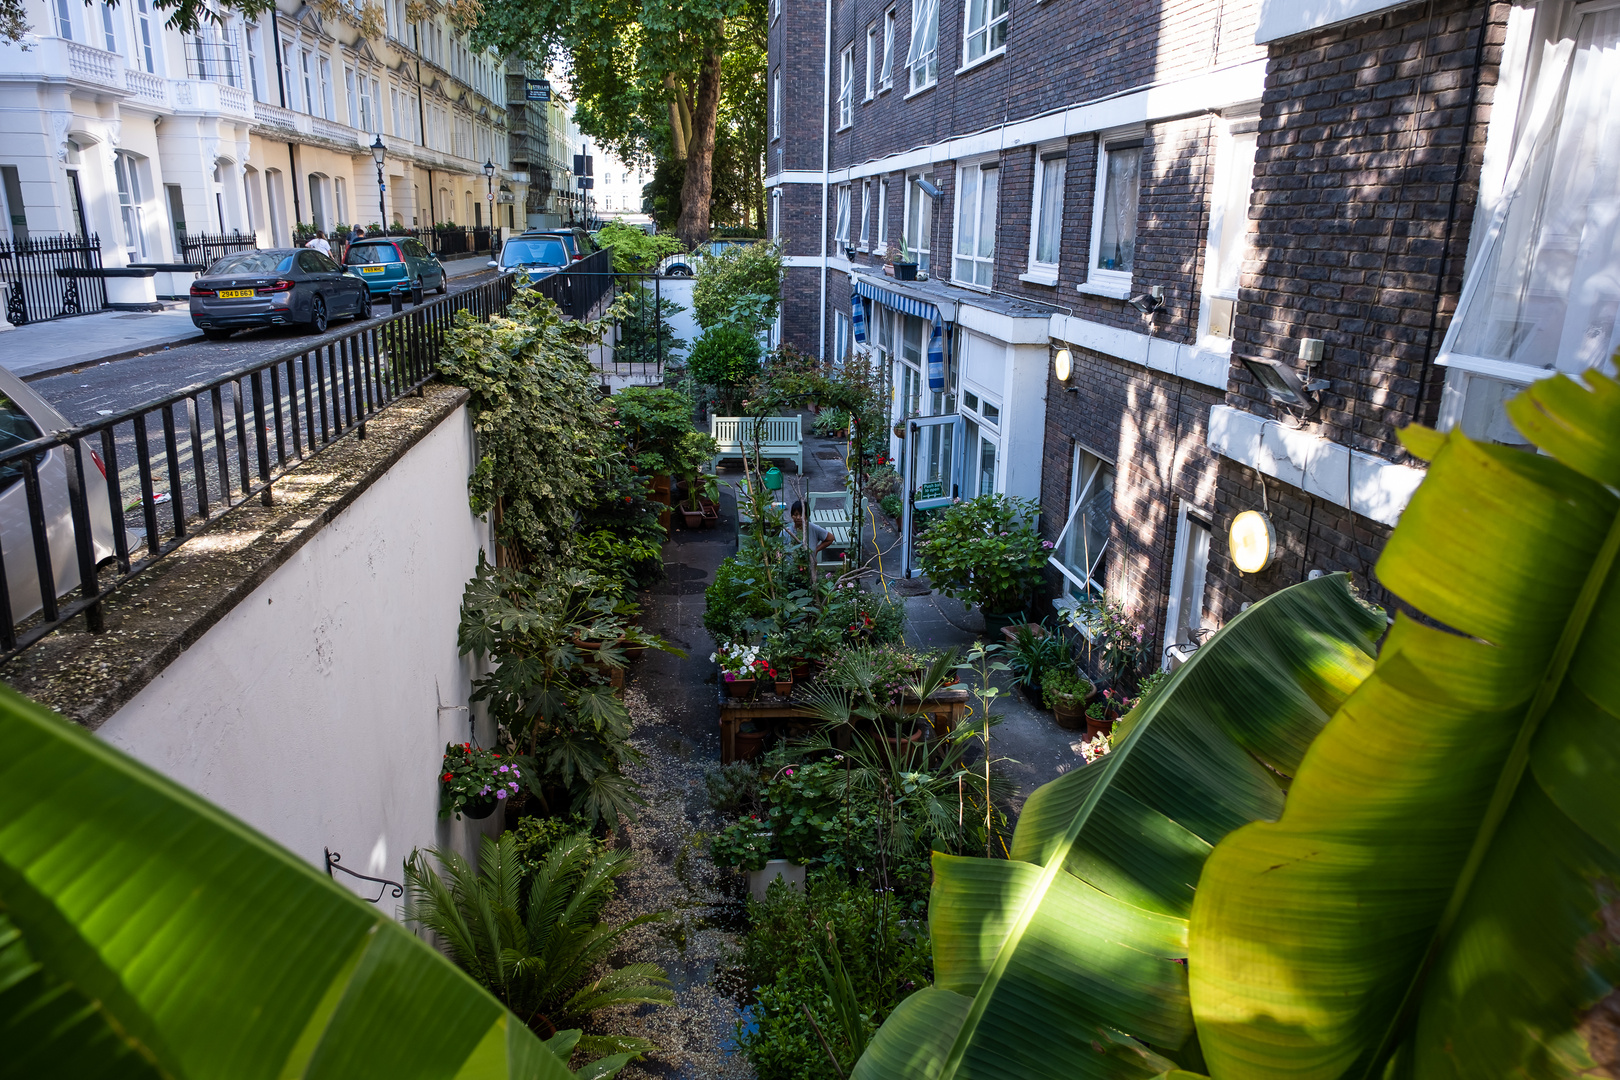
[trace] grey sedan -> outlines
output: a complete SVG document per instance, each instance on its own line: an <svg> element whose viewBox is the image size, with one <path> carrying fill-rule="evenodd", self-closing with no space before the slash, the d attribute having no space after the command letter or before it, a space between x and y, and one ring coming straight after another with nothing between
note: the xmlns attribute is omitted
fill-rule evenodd
<svg viewBox="0 0 1620 1080"><path fill-rule="evenodd" d="M219 259L190 286L190 311L193 323L211 339L222 339L239 327L302 324L317 334L325 331L332 317L366 318L371 314L367 284L318 251L304 248L259 250L235 253Z"/></svg>

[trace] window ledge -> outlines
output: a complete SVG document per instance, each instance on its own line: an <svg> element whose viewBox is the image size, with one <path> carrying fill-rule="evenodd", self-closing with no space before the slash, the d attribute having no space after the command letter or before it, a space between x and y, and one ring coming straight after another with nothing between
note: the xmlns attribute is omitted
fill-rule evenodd
<svg viewBox="0 0 1620 1080"><path fill-rule="evenodd" d="M1019 280L1027 283L1050 287L1055 287L1058 283L1058 275L1056 271L1047 271L1032 269L1026 273L1019 275Z"/></svg>
<svg viewBox="0 0 1620 1080"><path fill-rule="evenodd" d="M1125 300L1129 298L1132 286L1131 279L1127 278L1121 281L1107 280L1090 280L1078 283L1076 287L1079 293L1114 299Z"/></svg>
<svg viewBox="0 0 1620 1080"><path fill-rule="evenodd" d="M903 100L909 101L913 98L930 91L938 85L936 78L936 81L906 94Z"/></svg>
<svg viewBox="0 0 1620 1080"><path fill-rule="evenodd" d="M955 70L954 74L958 76L962 75L1002 57L1006 52L1006 45L1003 46L976 59L963 64Z"/></svg>
<svg viewBox="0 0 1620 1080"><path fill-rule="evenodd" d="M891 82L880 87L877 93L879 97L893 89L893 83Z"/></svg>
<svg viewBox="0 0 1620 1080"><path fill-rule="evenodd" d="M834 132L841 132L849 130L853 127L853 123L852 122L846 123L836 128Z"/></svg>
<svg viewBox="0 0 1620 1080"><path fill-rule="evenodd" d="M953 286L983 293L988 295L993 293L993 286L987 285L983 285L968 281L953 278L948 282Z"/></svg>

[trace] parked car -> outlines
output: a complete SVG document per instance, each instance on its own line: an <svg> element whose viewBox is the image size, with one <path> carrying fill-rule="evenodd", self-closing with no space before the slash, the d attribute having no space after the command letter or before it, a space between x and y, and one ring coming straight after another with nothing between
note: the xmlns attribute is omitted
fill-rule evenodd
<svg viewBox="0 0 1620 1080"><path fill-rule="evenodd" d="M349 246L344 260L350 272L360 274L372 297L387 296L396 285L408 290L419 282L424 290L435 289L441 296L448 292L447 272L438 258L417 239L407 236L359 240Z"/></svg>
<svg viewBox="0 0 1620 1080"><path fill-rule="evenodd" d="M9 613L14 623L41 609L42 603L23 469L17 462L0 468L0 553L3 557L11 607ZM57 447L35 457L49 549L49 561L57 595L62 596L81 584L67 483L72 454L66 447ZM50 432L70 428L71 424L41 397L9 371L0 368L0 452L19 446ZM83 471L89 510L92 555L97 563L114 555L113 524L104 464L99 455L86 444L89 459Z"/></svg>
<svg viewBox="0 0 1620 1080"><path fill-rule="evenodd" d="M366 318L371 312L366 282L350 274L329 257L309 248L240 251L215 261L190 287L190 311L193 323L210 339L222 339L239 327L302 324L317 333L325 332L332 317Z"/></svg>
<svg viewBox="0 0 1620 1080"><path fill-rule="evenodd" d="M759 239L721 239L713 240L701 245L695 251L678 253L668 256L660 262L657 272L666 276L692 277L702 259L709 256L718 255L731 248L751 246L762 242Z"/></svg>
<svg viewBox="0 0 1620 1080"><path fill-rule="evenodd" d="M535 238L547 236L557 237L563 241L569 253L571 261L578 261L600 249L587 231L581 228L561 228L549 230L531 230L521 234L521 238Z"/></svg>
<svg viewBox="0 0 1620 1080"><path fill-rule="evenodd" d="M525 234L507 241L501 250L499 261L490 261L489 266L506 272L525 272L535 281L566 268L571 261L569 252L563 239L555 234Z"/></svg>

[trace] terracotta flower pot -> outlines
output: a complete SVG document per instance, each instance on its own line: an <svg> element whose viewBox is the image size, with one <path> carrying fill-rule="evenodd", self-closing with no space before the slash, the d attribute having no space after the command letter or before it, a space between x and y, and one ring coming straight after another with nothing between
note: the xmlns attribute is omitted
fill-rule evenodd
<svg viewBox="0 0 1620 1080"><path fill-rule="evenodd" d="M793 662L791 666L791 672L794 680L803 680L809 678L811 666L809 659L801 659Z"/></svg>
<svg viewBox="0 0 1620 1080"><path fill-rule="evenodd" d="M756 680L752 679L743 680L739 679L726 679L725 684L726 692L729 697L736 699L745 699L753 696L756 685Z"/></svg>
<svg viewBox="0 0 1620 1080"><path fill-rule="evenodd" d="M785 681L779 680L774 683L774 687L776 695L783 698L787 698L791 696L794 684L794 679L789 679Z"/></svg>
<svg viewBox="0 0 1620 1080"><path fill-rule="evenodd" d="M769 732L763 730L745 731L737 731L734 737L735 760L743 761L755 760L763 751Z"/></svg>
<svg viewBox="0 0 1620 1080"><path fill-rule="evenodd" d="M1094 738L1099 734L1111 736L1115 721L1111 718L1100 720L1087 716L1085 720L1086 731L1088 740Z"/></svg>
<svg viewBox="0 0 1620 1080"><path fill-rule="evenodd" d="M689 510L683 505L682 510L682 514L686 528L691 529L696 529L701 527L703 523L704 515L701 509L697 510Z"/></svg>
<svg viewBox="0 0 1620 1080"><path fill-rule="evenodd" d="M1077 700L1072 704L1066 705L1060 702L1054 704L1053 710L1055 720L1060 727L1067 730L1078 730L1085 729L1089 731L1087 718L1085 714L1085 703L1081 700Z"/></svg>

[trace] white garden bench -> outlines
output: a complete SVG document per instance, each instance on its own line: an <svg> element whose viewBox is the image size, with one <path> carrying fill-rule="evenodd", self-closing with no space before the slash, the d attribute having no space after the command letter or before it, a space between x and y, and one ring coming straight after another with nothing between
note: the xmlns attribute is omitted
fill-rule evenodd
<svg viewBox="0 0 1620 1080"><path fill-rule="evenodd" d="M758 452L762 459L792 459L797 473L802 473L802 433L800 416L758 418L711 416L711 435L719 446L713 461L715 469L722 459L744 459L754 454L756 423L758 430Z"/></svg>

